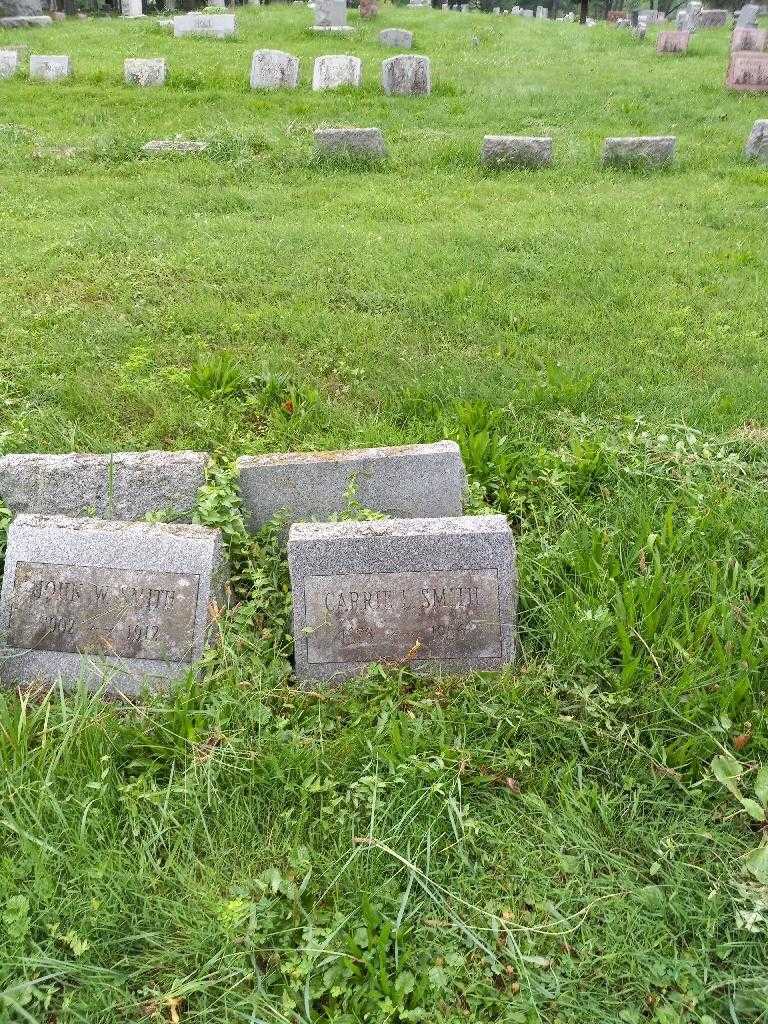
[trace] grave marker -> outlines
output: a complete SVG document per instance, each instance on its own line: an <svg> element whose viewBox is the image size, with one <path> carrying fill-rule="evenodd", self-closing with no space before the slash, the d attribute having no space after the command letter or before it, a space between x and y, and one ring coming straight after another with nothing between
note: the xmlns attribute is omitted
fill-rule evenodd
<svg viewBox="0 0 768 1024"><path fill-rule="evenodd" d="M223 14L205 15L197 13L191 13L186 15L176 16L173 20L174 36L178 38L190 36L208 36L223 39L234 35L236 28L235 15Z"/></svg>
<svg viewBox="0 0 768 1024"><path fill-rule="evenodd" d="M686 30L678 31L664 31L660 32L657 38L656 53L683 53L687 52L690 40L690 32Z"/></svg>
<svg viewBox="0 0 768 1024"><path fill-rule="evenodd" d="M162 58L129 58L124 61L124 79L127 84L142 87L159 87L165 85L166 73L166 61Z"/></svg>
<svg viewBox="0 0 768 1024"><path fill-rule="evenodd" d="M0 80L10 78L19 70L19 59L16 50L0 50Z"/></svg>
<svg viewBox="0 0 768 1024"><path fill-rule="evenodd" d="M298 58L282 51L274 50L258 50L253 53L250 75L250 85L252 89L277 89L282 88L293 89L297 87L299 79L299 62Z"/></svg>
<svg viewBox="0 0 768 1024"><path fill-rule="evenodd" d="M346 0L315 0L315 23L313 27L313 31L348 32L355 31L352 27L347 25L347 15Z"/></svg>
<svg viewBox="0 0 768 1024"><path fill-rule="evenodd" d="M389 95L429 95L431 91L431 72L430 61L428 57L414 54L403 54L384 60L381 69L381 81L384 92Z"/></svg>
<svg viewBox="0 0 768 1024"><path fill-rule="evenodd" d="M552 137L524 137L487 135L484 139L481 155L481 162L487 165L500 168L528 167L529 168L550 166L552 162Z"/></svg>
<svg viewBox="0 0 768 1024"><path fill-rule="evenodd" d="M286 523L327 518L338 514L345 508L345 496L352 483L355 488L355 500L364 507L399 518L424 518L461 515L466 476L458 445L450 440L436 443L342 451L244 456L237 460L243 511L249 529L255 531L279 514Z"/></svg>
<svg viewBox="0 0 768 1024"><path fill-rule="evenodd" d="M726 79L726 84L728 88L738 91L753 92L763 92L768 91L768 53L738 51L732 53Z"/></svg>
<svg viewBox="0 0 768 1024"><path fill-rule="evenodd" d="M106 680L110 691L136 693L144 681L156 684L183 675L202 654L218 607L225 602L226 569L219 531L201 526L117 522L50 516L20 515L10 525L0 606L0 681L11 684L83 680L92 688Z"/></svg>
<svg viewBox="0 0 768 1024"><path fill-rule="evenodd" d="M738 13L736 23L736 28L750 28L757 27L757 19L760 9L758 5L754 4L747 4L742 7Z"/></svg>
<svg viewBox="0 0 768 1024"><path fill-rule="evenodd" d="M603 163L607 165L620 166L629 166L644 165L656 167L671 164L675 154L677 139L672 136L647 137L613 137L604 139Z"/></svg>
<svg viewBox="0 0 768 1024"><path fill-rule="evenodd" d="M314 60L312 87L314 91L319 91L338 88L344 86L359 87L362 83L362 63L359 58L349 55L321 55Z"/></svg>
<svg viewBox="0 0 768 1024"><path fill-rule="evenodd" d="M731 52L747 51L758 52L764 52L768 46L768 29L746 28L735 28L732 34L731 41Z"/></svg>
<svg viewBox="0 0 768 1024"><path fill-rule="evenodd" d="M768 164L768 120L763 119L755 121L745 147L745 155L748 160L755 160L759 162Z"/></svg>
<svg viewBox="0 0 768 1024"><path fill-rule="evenodd" d="M378 40L381 45L395 47L401 49L410 49L413 44L413 33L403 29L392 28L383 30L379 33Z"/></svg>
<svg viewBox="0 0 768 1024"><path fill-rule="evenodd" d="M70 58L65 55L31 55L29 65L29 79L45 81L51 83L69 77L71 73L71 65Z"/></svg>
<svg viewBox="0 0 768 1024"><path fill-rule="evenodd" d="M517 588L514 540L504 515L488 515L437 519L292 525L287 548L294 601L295 672L300 681L341 680L360 674L373 662L420 671L456 674L474 670L498 670L514 660Z"/></svg>
<svg viewBox="0 0 768 1024"><path fill-rule="evenodd" d="M325 128L315 130L314 136L318 151L328 154L340 154L365 158L381 159L386 158L387 152L381 130L377 128Z"/></svg>

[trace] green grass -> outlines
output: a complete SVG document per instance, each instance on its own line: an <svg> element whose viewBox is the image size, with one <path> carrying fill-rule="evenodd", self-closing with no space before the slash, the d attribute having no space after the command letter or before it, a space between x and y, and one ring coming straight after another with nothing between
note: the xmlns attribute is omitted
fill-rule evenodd
<svg viewBox="0 0 768 1024"><path fill-rule="evenodd" d="M384 8L378 20L344 41L312 36L309 12L294 7L239 10L236 40L173 40L148 22L73 21L6 40L73 57L75 78L53 88L18 80L0 83L0 443L6 452L206 447L218 460L197 517L226 531L239 599L199 677L133 708L84 694L0 695L0 1021L57 1024L162 1021L375 1024L382 1021L751 1024L768 1020L768 871L759 768L765 760L768 548L765 281L768 171L743 163L743 143L765 100L723 90L728 32L698 32L686 58L662 56L618 30ZM290 598L285 561L273 536L245 536L227 465L236 453L430 440L456 437L472 479L471 506L506 512L518 538L521 590L519 664L506 674L432 680L378 670L334 692L302 693L290 684ZM378 87L378 29L398 25L416 29L415 50L433 58L434 94L427 100L385 98ZM369 170L315 160L311 132L319 125L380 125L392 151L388 166ZM484 133L553 134L556 166L540 173L482 174L477 158ZM598 151L606 134L678 134L678 164L664 173L602 171ZM263 96L248 91L249 54L259 46L286 49L303 59L299 90ZM337 49L364 58L362 90L312 94L311 57ZM162 91L132 91L120 83L123 58L166 55L170 82ZM212 142L204 157L142 159L142 142L179 133ZM79 146L75 160L32 159L35 146ZM716 780L737 771L726 751L742 765L737 791Z"/></svg>

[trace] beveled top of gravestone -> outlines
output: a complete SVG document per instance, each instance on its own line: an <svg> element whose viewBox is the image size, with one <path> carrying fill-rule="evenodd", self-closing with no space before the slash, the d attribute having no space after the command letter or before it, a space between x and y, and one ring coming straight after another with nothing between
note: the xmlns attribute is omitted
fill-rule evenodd
<svg viewBox="0 0 768 1024"><path fill-rule="evenodd" d="M294 599L294 632L297 678L308 680L340 680L360 673L369 664L376 662L426 671L456 672L499 669L513 660L515 639L516 578L514 541L505 516L489 515L425 520L401 520L293 525L289 534L288 552Z"/></svg>
<svg viewBox="0 0 768 1024"><path fill-rule="evenodd" d="M203 652L214 608L225 603L226 568L219 530L180 524L111 522L55 516L19 515L10 526L0 607L0 681L11 684L82 680L94 687L108 679L110 691L136 692L144 680L155 681L181 676Z"/></svg>
<svg viewBox="0 0 768 1024"><path fill-rule="evenodd" d="M19 454L0 457L0 497L14 513L60 514L72 516L95 515L105 519L133 520L161 510L173 510L177 518L188 517L196 502L198 492L204 481L209 457L207 453L187 451L177 452L149 451L105 454Z"/></svg>
<svg viewBox="0 0 768 1024"><path fill-rule="evenodd" d="M347 490L353 485L356 503L384 514L407 518L460 515L467 476L456 442L445 440L436 443L382 447L355 450L244 456L237 460L243 507L251 529L257 529L279 514L288 523L303 520L323 519L344 511Z"/></svg>

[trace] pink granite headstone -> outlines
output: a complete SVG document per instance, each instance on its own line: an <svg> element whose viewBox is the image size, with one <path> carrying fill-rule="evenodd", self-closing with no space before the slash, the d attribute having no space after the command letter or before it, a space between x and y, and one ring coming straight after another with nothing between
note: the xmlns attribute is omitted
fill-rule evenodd
<svg viewBox="0 0 768 1024"><path fill-rule="evenodd" d="M742 51L732 53L726 79L726 86L731 89L749 92L768 92L768 53L748 52Z"/></svg>
<svg viewBox="0 0 768 1024"><path fill-rule="evenodd" d="M761 52L765 51L768 46L768 30L764 29L750 28L735 28L732 35L731 42L731 52L739 52L744 51Z"/></svg>
<svg viewBox="0 0 768 1024"><path fill-rule="evenodd" d="M664 31L660 32L657 38L656 53L683 53L687 51L690 39L690 31L681 30L679 31Z"/></svg>

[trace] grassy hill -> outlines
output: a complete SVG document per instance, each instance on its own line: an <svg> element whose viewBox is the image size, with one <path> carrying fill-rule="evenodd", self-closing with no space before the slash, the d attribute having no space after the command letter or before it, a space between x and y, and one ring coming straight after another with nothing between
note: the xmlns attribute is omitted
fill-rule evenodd
<svg viewBox="0 0 768 1024"><path fill-rule="evenodd" d="M241 600L199 678L133 708L89 696L0 694L0 1021L54 1024L150 1021L355 1024L365 1021L758 1023L768 1008L768 847L765 833L767 504L765 279L768 171L743 163L743 143L765 100L724 91L728 32L698 32L686 57L663 56L619 30L383 7L379 19L343 39L314 36L305 8L239 9L235 40L173 39L150 20L76 20L0 40L73 57L74 78L52 87L17 79L0 82L0 437L4 451L107 451L154 447L211 449L218 459L198 519L225 529ZM380 669L336 692L300 693L290 683L290 600L285 562L272 532L252 541L243 531L228 462L239 453L423 441L456 437L472 478L471 506L507 512L518 539L521 582L521 659L508 674L430 681ZM429 99L384 97L378 83L378 30L395 25L415 30L414 51L432 57L434 89ZM484 133L552 134L556 166L543 172L483 174L477 160ZM677 134L678 162L666 173L602 171L598 161L603 137L628 134ZM370 169L314 157L315 127L380 125L392 152L387 166ZM248 90L250 54L265 46L301 56L299 90L263 95ZM311 59L334 50L363 58L362 89L312 94ZM131 56L166 56L169 85L145 92L122 85L122 59ZM204 156L143 158L142 143L179 134L211 143Z"/></svg>

